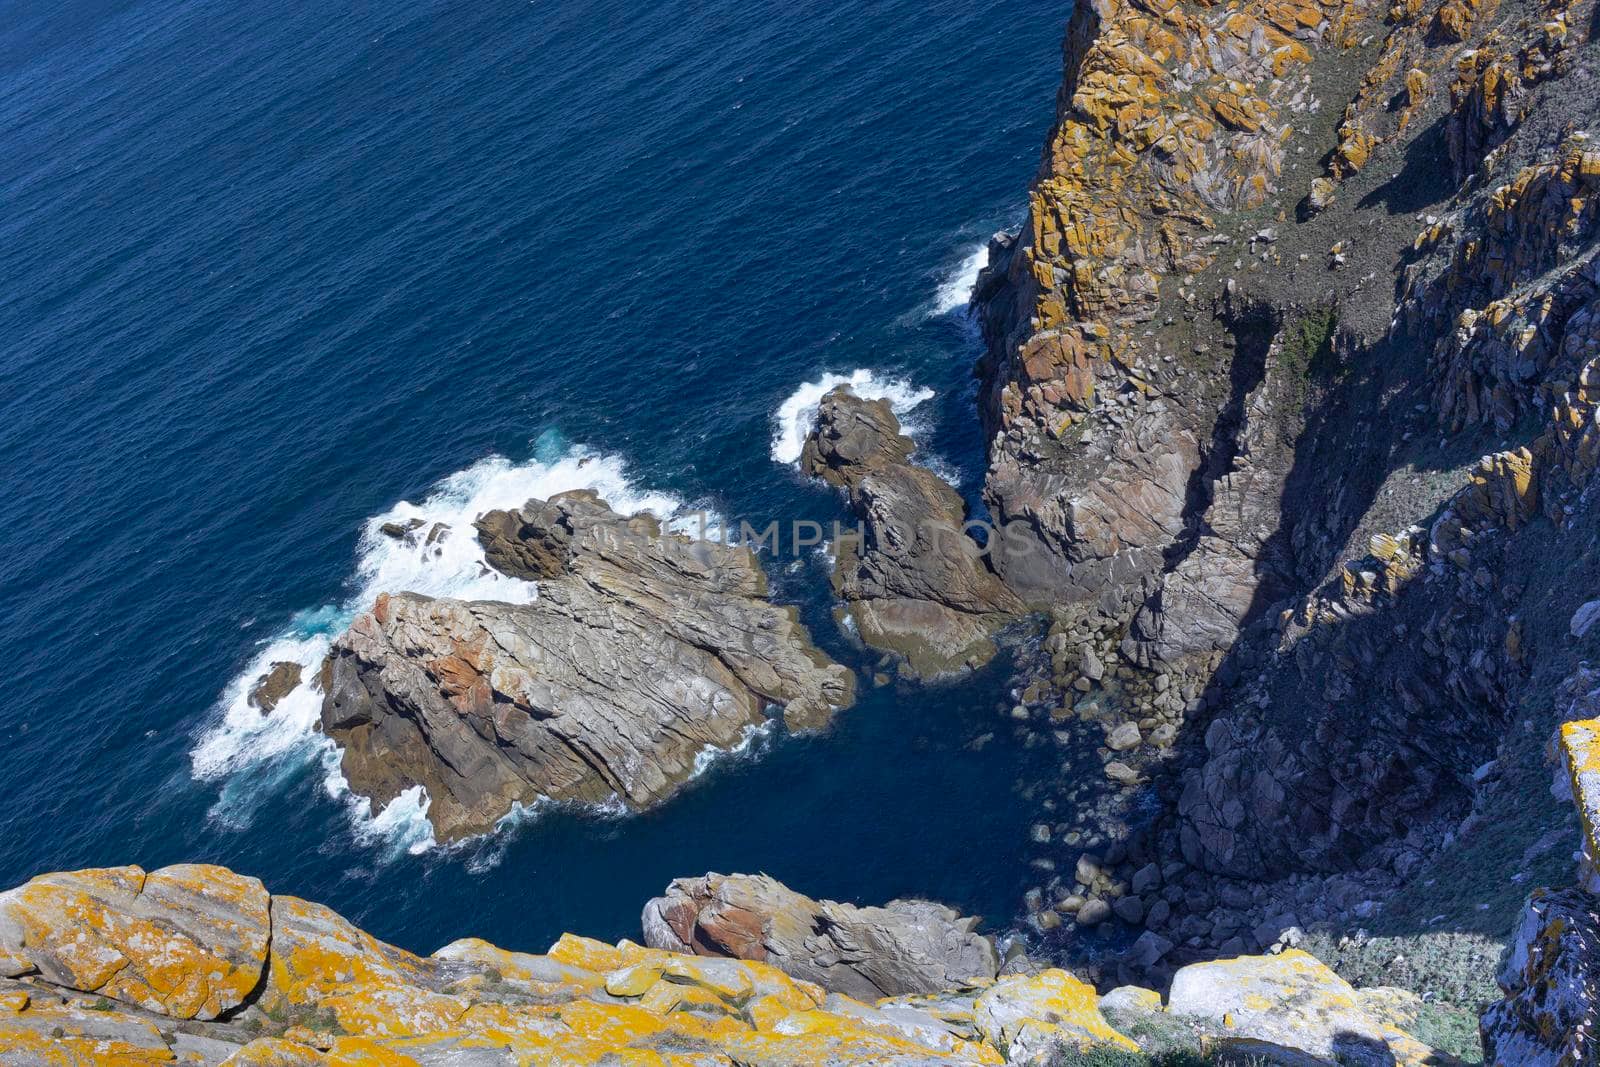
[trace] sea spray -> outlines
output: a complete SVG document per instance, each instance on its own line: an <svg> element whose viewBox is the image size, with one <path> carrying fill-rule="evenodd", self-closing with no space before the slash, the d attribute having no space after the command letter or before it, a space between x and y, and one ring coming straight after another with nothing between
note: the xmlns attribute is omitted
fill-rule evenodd
<svg viewBox="0 0 1600 1067"><path fill-rule="evenodd" d="M904 379L880 379L871 370L857 369L846 375L826 373L819 380L804 383L780 404L775 417L776 424L771 446L772 459L781 464L797 464L803 450L805 439L813 428L821 401L828 392L841 385L848 385L856 395L865 399L886 399L908 433L914 436L918 428L907 419L911 411L934 397L933 390L915 387Z"/></svg>
<svg viewBox="0 0 1600 1067"><path fill-rule="evenodd" d="M352 795L340 771L337 747L318 730L323 695L315 679L334 638L382 592L415 592L430 596L526 603L537 597L537 585L503 575L488 566L472 525L482 513L575 489L592 489L622 515L648 511L670 524L685 511L677 498L639 490L628 481L622 460L565 444L547 435L538 442L533 459L520 463L492 455L442 480L418 503L403 501L367 521L358 542L356 565L344 601L297 612L283 630L268 640L222 692L215 715L190 751L193 777L222 782L219 797L208 813L215 822L230 829L247 827L260 800L299 776L308 765L321 764L327 793L346 800L361 841L383 840L412 853L434 844L425 792L415 786L375 813L369 800ZM299 665L301 682L266 715L249 700L258 679L280 661ZM409 531L394 537L384 527Z"/></svg>
<svg viewBox="0 0 1600 1067"><path fill-rule="evenodd" d="M989 244L984 242L969 250L960 262L938 287L931 310L931 315L938 316L966 310L970 303L980 273L989 263Z"/></svg>

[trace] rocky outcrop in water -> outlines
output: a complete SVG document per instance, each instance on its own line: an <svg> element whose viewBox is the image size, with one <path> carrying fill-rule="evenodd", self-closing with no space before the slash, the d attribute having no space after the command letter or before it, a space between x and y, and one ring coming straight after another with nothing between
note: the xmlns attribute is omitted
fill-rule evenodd
<svg viewBox="0 0 1600 1067"><path fill-rule="evenodd" d="M644 909L643 926L646 944L658 949L766 962L799 979L813 982L828 990L861 999L936 992L993 980L1000 966L993 940L976 932L979 921L927 900L900 900L875 908L807 898L767 876L713 874L672 882L664 896L651 900Z"/></svg>
<svg viewBox="0 0 1600 1067"><path fill-rule="evenodd" d="M441 841L487 831L514 807L544 800L601 803L615 796L634 809L661 802L691 775L705 752L735 747L775 704L791 729L817 728L853 699L853 676L815 651L793 611L767 602L765 576L749 551L666 532L651 516L620 517L590 492L573 492L482 517L478 527L490 562L513 576L538 580L538 599L527 605L438 599L412 594L383 595L334 645L323 670L323 728L341 746L343 771L355 791L383 805L413 786L427 789L429 819Z"/></svg>
<svg viewBox="0 0 1600 1067"><path fill-rule="evenodd" d="M822 398L816 424L805 443L800 465L807 473L846 490L861 534L835 543L834 587L862 639L871 646L903 654L910 672L927 677L982 663L994 656L993 631L1024 608L1021 602L989 569L981 548L965 531L966 507L958 493L928 468L910 462L913 443L903 435L887 401L861 399L843 385Z"/></svg>

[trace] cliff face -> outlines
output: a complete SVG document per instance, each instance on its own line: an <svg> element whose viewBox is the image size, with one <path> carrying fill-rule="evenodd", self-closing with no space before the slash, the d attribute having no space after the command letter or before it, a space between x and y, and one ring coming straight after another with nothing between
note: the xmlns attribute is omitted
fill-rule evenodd
<svg viewBox="0 0 1600 1067"><path fill-rule="evenodd" d="M1156 864L1137 909L1168 948L1209 946L1211 922L1183 924L1219 898L1163 864L1249 881L1372 868L1402 882L1421 868L1495 781L1473 773L1497 755L1514 720L1553 734L1552 694L1595 640L1569 632L1568 619L1594 592L1597 541L1592 505L1600 391L1596 197L1600 189L1594 2L1213 3L1101 0L1075 9L1057 118L1019 235L998 237L977 294L988 348L980 368L991 461L985 497L1025 550L996 560L1012 588L1055 614L1054 692L1085 691L1078 647L1088 647L1126 695L1122 715L1142 728L1176 719L1175 743L1119 751L1120 780L1151 779L1161 815L1125 849L1130 869Z"/></svg>

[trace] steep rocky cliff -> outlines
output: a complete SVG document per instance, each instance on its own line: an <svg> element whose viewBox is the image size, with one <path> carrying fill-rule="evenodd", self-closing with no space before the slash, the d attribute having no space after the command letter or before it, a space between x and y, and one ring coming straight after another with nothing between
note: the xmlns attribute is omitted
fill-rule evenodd
<svg viewBox="0 0 1600 1067"><path fill-rule="evenodd" d="M1600 392L1596 198L1600 195L1600 60L1593 2L1212 3L1099 0L1074 9L1056 118L1020 233L996 237L976 295L987 347L979 369L990 460L985 500L1010 531L995 567L1017 594L1052 614L1049 667L1026 704L1042 723L1066 715L1108 716L1108 775L1127 786L1125 838L1101 856L1049 855L1058 873L1033 899L1037 929L1056 900L1070 917L1098 896L1144 935L1130 959L1155 970L1211 953L1265 948L1314 920L1376 923L1423 907L1416 890L1469 854L1497 900L1572 833L1570 818L1547 802L1519 797L1567 709L1556 693L1600 634L1569 623L1600 587L1593 494ZM1436 893L1441 923L1480 930L1474 902ZM1480 835L1504 804L1520 812L1494 851Z"/></svg>

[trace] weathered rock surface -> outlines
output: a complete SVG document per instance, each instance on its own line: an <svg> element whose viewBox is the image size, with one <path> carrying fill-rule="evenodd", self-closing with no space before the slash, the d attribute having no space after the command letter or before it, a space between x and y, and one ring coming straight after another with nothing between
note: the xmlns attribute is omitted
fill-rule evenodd
<svg viewBox="0 0 1600 1067"><path fill-rule="evenodd" d="M525 1064L743 1065L753 1067L1050 1064L1064 1052L1135 1051L1137 1043L1108 1024L1093 987L1060 969L994 978L992 949L971 940L967 922L941 915L891 921L927 924L913 941L937 955L942 934L947 972L956 973L977 957L988 974L958 977L952 986L892 997L856 998L785 972L776 953L765 961L673 952L623 941L613 945L566 933L542 954L511 951L469 937L423 957L377 940L319 903L267 894L258 882L217 867L187 866L145 873L136 868L48 875L2 896L7 924L23 900L26 945L18 945L15 925L0 925L0 1064L380 1065L384 1067ZM1269 1001L1282 1007L1290 1026L1321 1018L1325 978L1282 977L1282 958L1215 964L1182 1003L1212 1013L1237 1000L1244 1036L1276 1026ZM114 937L136 982L109 984L92 967L34 965L95 951ZM215 992L234 971L253 971L251 986L193 1010L199 1000L148 995L159 961L163 987ZM1360 1007L1334 1014L1364 1024L1385 1014L1384 1001L1351 992ZM1401 1064L1413 1064L1415 1044L1380 1021L1377 1028ZM868 910L821 906L843 922L874 925ZM1156 995L1143 990L1124 1008L1160 1012ZM743 922L727 913L715 928L735 937ZM187 948L174 951L172 939L180 930ZM709 878L675 883L693 888Z"/></svg>
<svg viewBox="0 0 1600 1067"><path fill-rule="evenodd" d="M932 471L909 461L913 443L903 435L887 401L860 399L842 385L822 399L816 425L807 439L801 461L803 471L847 490L853 510L860 521L861 537L842 538L835 548L834 585L861 637L870 645L904 655L912 673L929 677L986 661L995 653L991 633L1024 607L989 569L981 548L964 530L966 508L958 493Z"/></svg>
<svg viewBox="0 0 1600 1067"><path fill-rule="evenodd" d="M1151 862L1182 864L1101 922L1147 927L1124 980L1163 981L1181 962L1275 944L1291 912L1308 921L1364 918L1483 821L1462 821L1488 787L1473 771L1501 755L1513 729L1544 730L1559 680L1595 647L1582 608L1594 598L1596 469L1600 462L1600 98L1591 91L1600 61L1594 1L1217 4L1101 0L1076 6L1065 46L1066 74L1022 231L996 237L976 295L987 348L979 373L990 466L984 492L992 514L1037 542L1028 560L995 554L995 571L1024 600L1052 611L1048 675L1013 714L1053 732L1084 718L1105 729L1106 774L1129 785L1123 807L1088 826L1041 813L1032 921L1043 938L1066 938L1054 902L1079 900L1068 842L1129 823L1121 881ZM1507 845L1503 880L1523 874L1523 848ZM1323 899L1296 898L1313 878L1340 889ZM1072 792L1045 785L1056 809Z"/></svg>
<svg viewBox="0 0 1600 1067"><path fill-rule="evenodd" d="M1197 302L1193 278L1231 250L1213 236L1218 213L1259 209L1277 193L1290 145L1290 124L1320 107L1308 80L1313 51L1335 39L1347 14L1338 4L1306 2L1243 8L1182 3L1155 5L1107 0L1075 6L1065 46L1067 73L1058 101L1058 112L1021 235L996 239L977 293L988 349L982 369L985 425L992 438L986 496L997 519L1029 541L1026 550L997 552L997 569L1020 594L1033 601L1081 600L1120 610L1145 599L1145 581L1162 569L1165 548L1184 533L1196 474L1225 396L1170 365L1173 351L1144 340L1143 325L1171 306L1192 311Z"/></svg>
<svg viewBox="0 0 1600 1067"><path fill-rule="evenodd" d="M193 865L170 867L149 874L135 866L46 875L0 895L0 977L13 978L34 974L53 984L103 996L178 1019L211 1019L241 1004L257 986L266 963L269 931L268 894L259 882L217 867Z"/></svg>
<svg viewBox="0 0 1600 1067"><path fill-rule="evenodd" d="M1129 1044L1100 1019L1092 989L1057 971L924 1005L913 999L865 1003L788 975L765 962L700 957L565 935L544 955L510 952L477 940L458 941L425 958L376 940L319 904L265 893L259 883L216 867L179 867L148 873L132 868L50 875L3 895L5 971L0 978L0 1064L385 1065L608 1063L789 1067L802 1064L866 1065L1000 1064L1002 1046L1016 1048L1047 1032L1076 1041Z"/></svg>
<svg viewBox="0 0 1600 1067"><path fill-rule="evenodd" d="M1100 1011L1093 987L1061 970L1050 970L1034 975L1020 975L1003 978L977 998L974 1010L978 1031L1013 1063L1049 1063L1058 1046L1081 1049L1097 1046L1135 1050L1138 1045L1110 1027Z"/></svg>
<svg viewBox="0 0 1600 1067"><path fill-rule="evenodd" d="M673 882L664 896L650 900L643 912L644 941L653 948L766 962L797 978L858 999L936 992L994 979L1000 960L992 940L975 932L979 921L927 900L899 900L878 908L809 899L766 876L712 874Z"/></svg>
<svg viewBox="0 0 1600 1067"><path fill-rule="evenodd" d="M615 797L639 809L663 800L691 775L702 752L735 746L777 704L791 729L818 727L853 699L853 675L818 654L792 611L765 601L765 576L749 551L665 532L650 516L621 517L590 493L577 491L484 517L478 525L490 562L515 576L539 580L538 598L528 605L436 599L414 594L383 595L334 645L324 667L322 727L343 748L342 768L353 789L382 805L416 785L428 791L428 817L441 841L487 831L514 807L543 799L592 803Z"/></svg>
<svg viewBox="0 0 1600 1067"><path fill-rule="evenodd" d="M1528 903L1497 979L1507 998L1486 1010L1480 1022L1486 1062L1497 1067L1553 1067L1600 1062L1600 898L1578 889L1536 891Z"/></svg>
<svg viewBox="0 0 1600 1067"><path fill-rule="evenodd" d="M1166 1007L1172 1015L1202 1019L1224 1026L1231 1035L1317 1057L1322 1061L1374 1067L1436 1062L1433 1051L1387 1022L1357 991L1317 959L1293 948L1277 956L1245 957L1186 966L1175 974Z"/></svg>
<svg viewBox="0 0 1600 1067"><path fill-rule="evenodd" d="M1487 1063L1496 1066L1558 1067L1600 1061L1600 881L1600 716L1563 722L1558 735L1559 780L1576 807L1581 833L1577 887L1536 890L1526 903L1496 978L1506 998L1484 1011L1479 1024ZM1593 716L1600 711L1600 673L1582 666L1567 682L1568 713Z"/></svg>

